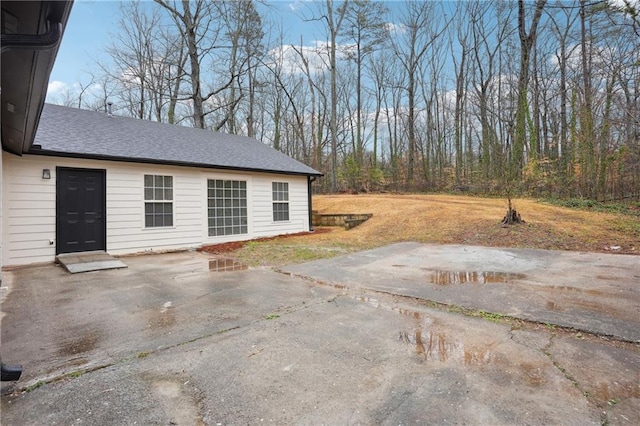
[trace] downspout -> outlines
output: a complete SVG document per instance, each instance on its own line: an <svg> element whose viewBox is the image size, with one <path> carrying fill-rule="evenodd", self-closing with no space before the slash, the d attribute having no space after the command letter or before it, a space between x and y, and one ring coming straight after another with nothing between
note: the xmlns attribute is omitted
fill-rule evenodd
<svg viewBox="0 0 640 426"><path fill-rule="evenodd" d="M40 35L1 34L0 38L1 45L1 53L11 49L32 50L36 51L43 50L49 50L56 47L60 41L62 36L62 23L59 22L55 23L48 22L48 29L44 34Z"/></svg>
<svg viewBox="0 0 640 426"><path fill-rule="evenodd" d="M316 181L316 176L307 176L308 190L308 205L309 227L309 232L313 232L314 231L313 224L312 201L312 182Z"/></svg>

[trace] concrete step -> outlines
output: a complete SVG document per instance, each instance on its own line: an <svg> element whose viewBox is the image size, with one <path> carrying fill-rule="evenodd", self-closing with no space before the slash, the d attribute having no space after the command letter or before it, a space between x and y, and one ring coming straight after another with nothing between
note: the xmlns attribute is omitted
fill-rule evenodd
<svg viewBox="0 0 640 426"><path fill-rule="evenodd" d="M60 264L69 272L73 274L78 273L102 270L125 268L128 266L123 262L104 251L91 251L87 252L71 253L60 254L56 256L56 262Z"/></svg>

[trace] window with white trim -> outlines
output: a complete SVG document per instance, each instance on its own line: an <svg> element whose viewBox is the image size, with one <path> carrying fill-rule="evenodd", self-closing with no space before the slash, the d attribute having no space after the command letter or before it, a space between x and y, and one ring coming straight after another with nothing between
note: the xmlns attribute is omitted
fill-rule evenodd
<svg viewBox="0 0 640 426"><path fill-rule="evenodd" d="M272 189L273 211L273 222L282 221L289 221L289 188L287 182L272 182Z"/></svg>
<svg viewBox="0 0 640 426"><path fill-rule="evenodd" d="M145 220L145 228L164 227L173 227L173 180L172 176L155 175L144 175L144 198Z"/></svg>
<svg viewBox="0 0 640 426"><path fill-rule="evenodd" d="M247 194L246 181L226 180L215 180L209 179L207 183L208 200L208 236L219 236L243 234L248 234L247 203Z"/></svg>

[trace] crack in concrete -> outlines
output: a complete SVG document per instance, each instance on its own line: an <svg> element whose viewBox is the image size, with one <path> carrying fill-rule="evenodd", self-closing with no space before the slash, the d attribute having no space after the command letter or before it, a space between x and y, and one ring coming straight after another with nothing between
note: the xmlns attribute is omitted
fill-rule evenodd
<svg viewBox="0 0 640 426"><path fill-rule="evenodd" d="M543 349L541 350L543 354L547 356L550 360L556 369L557 369L562 373L564 377L572 383L572 385L579 389L585 397L588 397L588 392L584 391L582 387L575 377L569 373L567 369L557 360L555 358L551 352L551 348L553 344L553 341L556 336L556 332L552 332L550 336L549 340Z"/></svg>
<svg viewBox="0 0 640 426"><path fill-rule="evenodd" d="M451 313L457 313L465 316L484 319L489 321L507 324L511 324L516 329L521 328L522 324L537 325L542 325L556 329L569 332L580 332L587 336L602 337L623 343L639 344L640 342L628 339L621 338L617 336L592 331L580 328L571 327L545 322L499 313L452 304L444 303L429 299L398 294L391 291L376 289L362 288L357 290L364 293L381 294L391 296L405 300L409 300L420 305ZM273 268L274 272L301 279L314 284L336 288L344 291L344 295L349 295L354 293L354 289L349 288L347 285L336 282L330 282L320 279L290 272L277 268Z"/></svg>
<svg viewBox="0 0 640 426"><path fill-rule="evenodd" d="M540 350L544 355L548 357L552 364L562 375L566 379L575 387L579 390L588 403L593 405L598 408L601 409L601 405L593 401L589 391L583 387L581 383L576 379L562 363L553 356L552 349L556 335L556 333L552 332L546 345ZM600 419L601 425L609 425L608 413L607 410L600 410Z"/></svg>
<svg viewBox="0 0 640 426"><path fill-rule="evenodd" d="M180 342L153 350L142 352L107 363L102 364L88 368L81 368L43 378L35 378L19 387L8 387L3 390L2 396L15 396L19 394L32 391L42 386L63 380L77 378L89 373L138 359L141 359L157 353L196 342L208 338L269 320L268 318L261 317L246 323L218 330L217 332L208 333L185 341ZM304 302L296 306L289 306L277 311L281 315L288 315L313 306L328 303L336 302L336 299L344 295L336 295L328 299L321 298L313 303L308 303Z"/></svg>
<svg viewBox="0 0 640 426"><path fill-rule="evenodd" d="M486 321L495 322L506 325L511 325L511 339L513 339L513 332L525 328L543 326L551 332L548 342L543 348L531 346L521 342L517 343L534 350L540 351L549 358L552 364L562 375L568 381L579 390L588 403L593 405L600 410L600 420L602 425L608 425L610 421L608 417L608 411L603 409L601 405L594 401L588 390L578 381L562 363L553 356L552 349L557 332L577 333L582 337L605 338L613 342L626 343L637 345L636 341L624 339L614 336L582 329L563 326L546 322L540 322L508 315L485 311L452 304L443 303L428 299L402 295L389 291L365 288L353 289L343 284L336 282L327 282L317 278L275 269L276 272L302 279L318 285L327 286L343 290L343 296L351 296L356 299L355 294L380 294L393 297L397 300L407 300L421 306L453 314L460 314L464 316L482 319Z"/></svg>
<svg viewBox="0 0 640 426"><path fill-rule="evenodd" d="M58 374L43 378L37 378L33 379L19 387L7 388L6 393L3 392L2 396L15 396L22 393L27 393L32 391L45 385L54 383L66 379L71 379L80 377L86 374L101 370L118 364L122 361L113 362L101 364L87 368L82 368L70 371L63 374Z"/></svg>

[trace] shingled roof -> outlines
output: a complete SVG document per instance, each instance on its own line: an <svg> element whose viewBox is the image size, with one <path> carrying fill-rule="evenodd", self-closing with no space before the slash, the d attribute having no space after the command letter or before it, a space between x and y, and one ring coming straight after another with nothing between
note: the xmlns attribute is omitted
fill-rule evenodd
<svg viewBox="0 0 640 426"><path fill-rule="evenodd" d="M321 173L274 149L256 139L205 130L118 116L110 116L105 113L84 110L49 104L45 104L31 153L42 155L52 155L79 158L104 159L124 161L265 172L314 176L321 176Z"/></svg>

